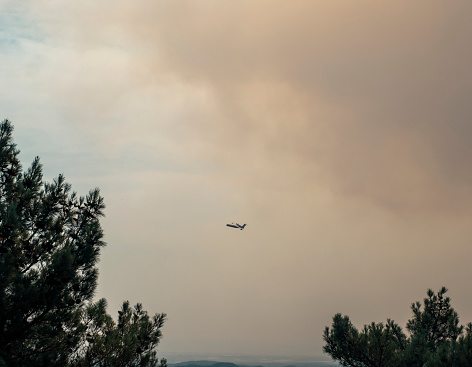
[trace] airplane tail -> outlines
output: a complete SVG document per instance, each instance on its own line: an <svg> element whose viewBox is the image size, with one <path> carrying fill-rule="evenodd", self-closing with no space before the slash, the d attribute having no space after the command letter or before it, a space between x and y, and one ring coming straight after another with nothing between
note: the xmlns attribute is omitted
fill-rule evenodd
<svg viewBox="0 0 472 367"><path fill-rule="evenodd" d="M243 224L241 227L241 229L245 228L246 224Z"/></svg>

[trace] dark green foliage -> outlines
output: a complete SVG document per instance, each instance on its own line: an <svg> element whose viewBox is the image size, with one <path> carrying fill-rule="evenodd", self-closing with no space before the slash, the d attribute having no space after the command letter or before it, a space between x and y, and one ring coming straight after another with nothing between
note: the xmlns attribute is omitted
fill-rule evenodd
<svg viewBox="0 0 472 367"><path fill-rule="evenodd" d="M407 328L411 335L409 344L406 355L406 362L411 365L417 365L422 366L425 362L430 364L434 361L435 366L440 361L450 361L454 358L455 353L450 353L458 338L463 333L463 326L459 326L459 320L458 315L450 305L450 298L444 296L447 290L444 286L437 294L430 290L427 293L428 297L424 299L423 306L418 302L412 304L413 318L407 322Z"/></svg>
<svg viewBox="0 0 472 367"><path fill-rule="evenodd" d="M96 267L101 247L105 246L99 219L103 214L104 202L97 189L91 190L86 197L79 197L61 175L51 183L42 183L42 168L38 157L34 160L30 168L23 173L18 157L19 152L12 140L13 126L6 120L0 124L0 366L67 366L72 358L78 359L82 352L90 348L84 347L88 330L96 324L101 326L114 323L106 312L102 301L90 305L97 283L98 272ZM147 343L138 343L135 350L144 347L141 360L151 359L155 356L151 350L158 342L161 333L156 334L154 322L160 322L160 328L165 317L158 315L151 321L139 304L133 311L124 310L125 314L133 313L125 322L128 327L126 331L116 336L116 343L121 343L123 354L128 353L128 346L136 347L127 340L146 335L152 339Z"/></svg>
<svg viewBox="0 0 472 367"><path fill-rule="evenodd" d="M344 366L361 367L394 367L398 366L413 367L461 367L472 366L472 324L468 325L466 329L459 325L458 315L451 306L449 297L444 296L447 291L444 287L436 294L429 289L427 293L428 297L424 299L423 304L416 302L411 307L414 316L407 322L408 338L398 325L389 320L386 325L373 323L365 327L360 333L351 323L348 317L337 313L333 318L332 328L326 328L324 334L325 345L323 350Z"/></svg>
<svg viewBox="0 0 472 367"><path fill-rule="evenodd" d="M99 255L99 250L104 244L102 230L98 221L105 206L97 188L84 198L70 192L70 187L61 175L50 184L42 184L42 170L38 157L24 174L18 158L18 151L12 141L12 125L6 120L0 125L0 331L0 355L9 366L20 366L50 365L64 365L71 350L76 346L83 327L80 322L80 311L83 303L90 300L96 287L97 277L96 263Z"/></svg>
<svg viewBox="0 0 472 367"><path fill-rule="evenodd" d="M84 323L87 327L87 332L83 337L82 349L77 354L72 366L88 366L131 367L137 366L144 367L157 366L157 355L155 348L162 336L161 331L166 315L162 314L157 314L150 318L147 312L143 310L141 303L131 308L128 302L124 302L118 316L118 324L114 322L112 318L106 313L106 299L101 299L96 303L89 306L84 314Z"/></svg>
<svg viewBox="0 0 472 367"><path fill-rule="evenodd" d="M324 339L327 343L324 347L324 351L340 362L344 366L367 367L394 366L399 366L399 352L405 348L406 341L406 337L399 326L389 319L386 325L373 323L365 326L361 332L354 327L347 316L336 314L333 319L332 329L326 328L324 334Z"/></svg>

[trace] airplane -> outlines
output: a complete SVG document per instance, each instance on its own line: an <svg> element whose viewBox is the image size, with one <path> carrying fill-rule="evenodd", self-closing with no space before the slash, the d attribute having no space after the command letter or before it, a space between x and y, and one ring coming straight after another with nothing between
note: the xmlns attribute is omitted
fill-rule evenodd
<svg viewBox="0 0 472 367"><path fill-rule="evenodd" d="M227 224L228 227L236 228L242 230L245 228L246 224L240 225L237 223L233 223L231 224Z"/></svg>

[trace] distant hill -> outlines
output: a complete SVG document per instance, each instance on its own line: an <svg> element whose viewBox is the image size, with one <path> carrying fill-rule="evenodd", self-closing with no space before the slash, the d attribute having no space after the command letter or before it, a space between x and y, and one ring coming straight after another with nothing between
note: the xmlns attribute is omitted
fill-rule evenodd
<svg viewBox="0 0 472 367"><path fill-rule="evenodd" d="M168 366L171 367L268 367L266 366L273 367L335 367L340 366L332 361L332 363L323 361L306 363L295 364L271 363L267 363L267 366L261 365L262 364L254 365L238 364L227 362L218 362L206 360L201 360L197 361L191 361L175 363L169 363Z"/></svg>
<svg viewBox="0 0 472 367"><path fill-rule="evenodd" d="M176 367L186 367L190 365L204 366L208 366L221 362L217 362L208 360L198 360L196 361L189 361L176 363L168 364L169 366ZM231 364L233 363L228 363Z"/></svg>
<svg viewBox="0 0 472 367"><path fill-rule="evenodd" d="M219 362L203 360L201 361L194 361L182 362L174 364L169 364L170 367L241 367L236 364L228 362Z"/></svg>

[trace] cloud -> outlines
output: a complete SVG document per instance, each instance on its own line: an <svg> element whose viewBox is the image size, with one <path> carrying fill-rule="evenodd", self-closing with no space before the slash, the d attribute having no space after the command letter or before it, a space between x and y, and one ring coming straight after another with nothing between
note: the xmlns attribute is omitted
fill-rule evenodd
<svg viewBox="0 0 472 367"><path fill-rule="evenodd" d="M97 129L96 120L103 116L119 118L120 106L135 101L137 114L155 104L151 114L134 123L149 136L161 135L175 142L175 146L214 164L222 171L231 161L230 177L250 177L272 186L285 180L289 171L294 190L320 182L344 195L358 195L399 213L469 212L472 178L467 166L472 147L470 139L472 110L467 100L472 79L469 67L472 55L467 43L471 28L466 18L468 3L462 2L453 5L434 2L375 4L369 1L305 2L204 2L119 2L112 7L91 2L68 7L49 1L64 16L51 20L48 9L38 12L47 33L61 49L52 51L48 60L55 93L76 101L77 110L69 111L88 133ZM114 120L112 129L107 123L102 123L100 137L109 135L112 146L124 138L143 141L144 136L133 132L124 134Z"/></svg>
<svg viewBox="0 0 472 367"><path fill-rule="evenodd" d="M469 67L472 55L467 42L471 27L466 18L468 3L447 4L428 2L376 4L370 1L272 2L158 2L154 1L103 3L87 2L65 5L53 0L29 4L31 13L42 30L42 42L24 42L29 54L38 55L31 67L33 78L27 78L66 125L86 142L88 150L99 155L100 170L107 177L114 177L116 170L144 174L157 172L152 180L162 179L161 172L185 172L185 177L200 174L199 182L214 187L225 187L244 203L245 211L283 222L276 214L291 207L290 214L301 223L309 222L310 210L326 197L339 202L359 203L358 211L372 205L419 224L426 219L455 221L462 215L470 215L472 182L468 159L472 154L469 94L472 76ZM304 229L298 237L309 236Z"/></svg>

